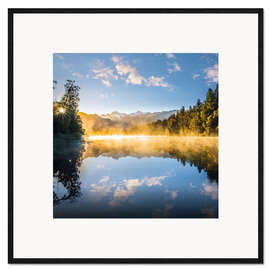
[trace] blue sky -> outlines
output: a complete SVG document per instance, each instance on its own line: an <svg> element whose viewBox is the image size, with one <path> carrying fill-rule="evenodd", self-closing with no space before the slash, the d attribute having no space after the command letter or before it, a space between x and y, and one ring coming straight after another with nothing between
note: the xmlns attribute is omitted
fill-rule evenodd
<svg viewBox="0 0 270 270"><path fill-rule="evenodd" d="M79 110L88 113L94 113L98 114L109 113L116 111L124 113L130 113L138 111L149 112L154 112L168 110L179 109L183 106L187 107L195 104L198 98L204 99L208 88L215 88L218 81L218 54L214 53L198 54L153 53L145 54L91 54L69 53L58 53L54 54L53 69L53 78L58 82L54 94L54 99L59 100L64 92L64 82L67 80L75 80L77 84L81 87L80 94L80 101Z"/></svg>

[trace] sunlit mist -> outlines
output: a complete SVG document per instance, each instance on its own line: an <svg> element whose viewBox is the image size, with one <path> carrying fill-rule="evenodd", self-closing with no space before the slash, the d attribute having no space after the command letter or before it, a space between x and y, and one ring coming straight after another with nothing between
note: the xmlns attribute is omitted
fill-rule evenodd
<svg viewBox="0 0 270 270"><path fill-rule="evenodd" d="M141 139L139 140L151 139L159 137L166 137L164 136L160 136L136 135L103 135L105 136L102 135L98 136L90 136L89 135L88 140L93 140L91 141L98 140L115 140L132 139Z"/></svg>

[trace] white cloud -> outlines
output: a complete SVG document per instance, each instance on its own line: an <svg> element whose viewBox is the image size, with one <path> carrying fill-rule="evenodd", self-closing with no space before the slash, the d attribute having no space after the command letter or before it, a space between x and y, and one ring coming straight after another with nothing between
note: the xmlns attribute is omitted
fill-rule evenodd
<svg viewBox="0 0 270 270"><path fill-rule="evenodd" d="M172 59L170 58L175 58L175 55L172 53L168 53L166 54L167 58Z"/></svg>
<svg viewBox="0 0 270 270"><path fill-rule="evenodd" d="M144 182L140 182L139 179L130 179L128 180L123 180L123 185L117 187L114 193L114 198L119 199L125 199L130 196L134 194L136 190L136 188L142 185L143 183Z"/></svg>
<svg viewBox="0 0 270 270"><path fill-rule="evenodd" d="M207 83L217 83L218 81L218 64L213 65L215 66L209 67L204 70L205 76L204 78L209 82Z"/></svg>
<svg viewBox="0 0 270 270"><path fill-rule="evenodd" d="M211 196L211 197L213 200L217 200L218 196L218 189L216 184L208 184L204 182L203 184L202 182L203 190L201 190L201 193L206 195Z"/></svg>
<svg viewBox="0 0 270 270"><path fill-rule="evenodd" d="M119 63L116 65L116 69L119 75L125 75L129 73L135 72L136 70L136 68L131 67L129 63L127 62L123 62L125 63Z"/></svg>
<svg viewBox="0 0 270 270"><path fill-rule="evenodd" d="M112 59L113 62L116 63L120 62L122 59L122 57L118 56L113 56Z"/></svg>
<svg viewBox="0 0 270 270"><path fill-rule="evenodd" d="M136 67L131 66L127 61L122 62L122 58L115 56L111 59L116 63L115 67L117 72L121 79L124 79L127 84L138 85L144 84L149 87L149 86L162 87L168 87L169 85L168 83L164 81L164 77L160 77L150 76L147 80L143 75L139 74L139 73ZM175 70L179 71L179 68L181 71L181 68L176 64L174 67Z"/></svg>
<svg viewBox="0 0 270 270"><path fill-rule="evenodd" d="M169 63L170 68L168 68L168 72L170 73L177 72L181 72L182 70L180 66L175 62L173 63Z"/></svg>
<svg viewBox="0 0 270 270"><path fill-rule="evenodd" d="M138 72L134 72L129 74L127 79L126 82L127 84L131 83L129 84L137 85L141 85L144 80L145 82L145 78L137 73Z"/></svg>
<svg viewBox="0 0 270 270"><path fill-rule="evenodd" d="M193 74L192 77L193 80L196 80L199 76L200 78L200 74Z"/></svg>
<svg viewBox="0 0 270 270"><path fill-rule="evenodd" d="M139 73L136 68L131 66L128 62L121 62L116 65L116 69L119 75L121 76L128 75L128 76L125 81L126 81L127 84L137 85L141 85L145 80L145 78L141 75Z"/></svg>
<svg viewBox="0 0 270 270"><path fill-rule="evenodd" d="M164 77L159 77L151 76L151 78L150 76L146 82L146 86L156 86L167 87L169 86L167 82L164 81Z"/></svg>
<svg viewBox="0 0 270 270"><path fill-rule="evenodd" d="M89 198L90 200L94 202L98 201L102 199L110 194L112 187L112 186L101 185L91 184L91 187L89 191L91 195Z"/></svg>
<svg viewBox="0 0 270 270"><path fill-rule="evenodd" d="M114 74L114 73L113 69L111 69L108 67L104 67L102 68L97 68L92 70L95 74L95 78L100 79L100 78L104 78L109 79L109 78L118 79L118 76Z"/></svg>
<svg viewBox="0 0 270 270"><path fill-rule="evenodd" d="M162 185L161 181L162 181L166 178L168 177L166 176L157 176L155 177L150 177L152 178L145 177L142 181L148 186L154 186L158 185L160 186Z"/></svg>
<svg viewBox="0 0 270 270"><path fill-rule="evenodd" d="M79 72L72 72L72 76L80 78L83 78L84 77L83 74L82 74Z"/></svg>
<svg viewBox="0 0 270 270"><path fill-rule="evenodd" d="M93 69L92 68L92 72L96 75L92 78L101 80L101 81L105 86L109 87L113 84L111 84L111 80L117 80L118 78L118 77L115 73L114 75L114 70L108 67L105 67L103 63L100 61L98 61L98 67L97 67ZM86 77L89 78L89 76Z"/></svg>
<svg viewBox="0 0 270 270"><path fill-rule="evenodd" d="M156 186L160 186L162 185L161 181L162 181L168 176L155 176L153 177L144 177L141 181L138 179L124 179L116 188L113 195L113 200L110 201L109 204L112 207L118 206L122 203L121 202L125 201L136 192L137 188L143 185L150 186L148 187Z"/></svg>
<svg viewBox="0 0 270 270"><path fill-rule="evenodd" d="M113 184L112 183L108 183L109 179L110 179L109 176L103 176L98 182L97 184L92 184L91 183L89 193L90 191L91 195L89 199L94 202L98 201L107 196L111 193L113 188Z"/></svg>

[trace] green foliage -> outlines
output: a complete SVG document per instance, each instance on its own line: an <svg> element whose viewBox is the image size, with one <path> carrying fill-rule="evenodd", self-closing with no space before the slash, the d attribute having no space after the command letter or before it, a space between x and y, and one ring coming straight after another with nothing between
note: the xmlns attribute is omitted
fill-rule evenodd
<svg viewBox="0 0 270 270"><path fill-rule="evenodd" d="M207 93L206 98L204 102L201 102L199 98L197 102L193 107L190 106L187 110L183 107L175 114L171 115L169 118L162 121L159 120L150 124L149 126L154 134L177 135L202 135L209 136L218 134L218 84L215 90L209 89Z"/></svg>
<svg viewBox="0 0 270 270"><path fill-rule="evenodd" d="M79 98L79 93L80 87L74 83L76 81L67 80L64 86L65 88L65 93L61 99L61 100L57 102L55 101L53 105L53 116L54 134L58 134L60 133L67 134L71 134L80 138L83 133L82 122L80 117L78 114L78 107L80 99ZM55 81L54 84L55 86Z"/></svg>

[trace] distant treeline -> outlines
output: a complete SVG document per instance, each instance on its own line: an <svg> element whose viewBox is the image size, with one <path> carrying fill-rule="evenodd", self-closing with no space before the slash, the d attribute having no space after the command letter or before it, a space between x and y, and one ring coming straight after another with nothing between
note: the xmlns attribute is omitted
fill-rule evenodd
<svg viewBox="0 0 270 270"><path fill-rule="evenodd" d="M135 134L145 133L149 133L153 135L178 135L183 136L194 135L213 136L218 135L218 84L215 90L209 89L206 95L206 99L202 102L199 98L195 106L191 106L187 109L183 107L175 114L171 115L168 119L162 120L158 120L154 122L144 126L139 126L133 127L125 132Z"/></svg>
<svg viewBox="0 0 270 270"><path fill-rule="evenodd" d="M54 135L58 134L63 135L67 135L71 137L81 137L83 134L82 122L80 117L78 114L78 107L80 99L79 98L79 93L80 87L74 83L76 81L66 80L68 81L64 84L65 92L63 96L60 101L54 101L53 106L53 127ZM57 82L54 80L54 89Z"/></svg>

